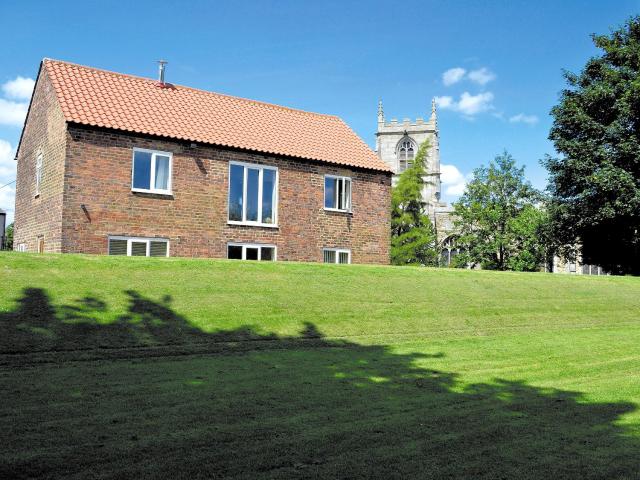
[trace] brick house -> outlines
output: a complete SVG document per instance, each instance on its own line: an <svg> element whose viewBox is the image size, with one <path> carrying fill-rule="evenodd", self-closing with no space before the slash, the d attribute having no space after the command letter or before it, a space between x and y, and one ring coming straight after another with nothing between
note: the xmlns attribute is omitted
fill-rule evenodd
<svg viewBox="0 0 640 480"><path fill-rule="evenodd" d="M47 252L310 261L344 263L389 263L391 170L339 117L318 114L53 60L45 59L41 65L16 157L17 172L14 249Z"/></svg>

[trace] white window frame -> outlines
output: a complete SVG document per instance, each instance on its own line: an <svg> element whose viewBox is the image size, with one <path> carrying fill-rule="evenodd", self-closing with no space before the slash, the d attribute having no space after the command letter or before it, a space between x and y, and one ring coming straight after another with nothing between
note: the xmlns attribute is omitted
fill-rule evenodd
<svg viewBox="0 0 640 480"><path fill-rule="evenodd" d="M324 183L323 206L326 211L345 212L351 213L352 209L352 200L353 182L351 177L345 176L341 176L326 174L324 177ZM347 208L344 209L331 207L326 207L325 203L326 195L326 179L336 179L336 186L338 185L338 180L343 180L343 193L343 198L345 198L346 190L346 181L350 182L349 183L349 196L346 200L347 204ZM335 191L334 201L335 205L338 205L338 190L336 187Z"/></svg>
<svg viewBox="0 0 640 480"><path fill-rule="evenodd" d="M261 250L263 247L272 248L274 249L274 257L272 261L277 261L277 246L273 244L266 244L229 242L227 245L227 260L228 258L228 247L233 246L242 247L242 256L241 260L246 260L246 248L258 248L258 261L262 261L261 256Z"/></svg>
<svg viewBox="0 0 640 480"><path fill-rule="evenodd" d="M39 196L40 192L40 188L42 180L43 166L43 153L39 151L36 157L35 176L35 197Z"/></svg>
<svg viewBox="0 0 640 480"><path fill-rule="evenodd" d="M127 252L126 256L128 257L132 256L131 254L132 242L146 242L146 257L150 257L150 244L152 241L159 242L165 242L167 245L167 252L166 257L170 257L170 241L168 238L158 237L145 237L123 236L108 236L107 249L107 256L109 252L109 242L112 240L127 240ZM163 258L161 257L153 257L156 258Z"/></svg>
<svg viewBox="0 0 640 480"><path fill-rule="evenodd" d="M347 253L348 255L348 260L347 264L351 264L351 252L349 249L333 248L323 248L323 263L325 263L324 260L324 252L328 251L332 251L336 253L335 257L336 259L335 263L333 264L341 264L339 261L339 257L340 253Z"/></svg>
<svg viewBox="0 0 640 480"><path fill-rule="evenodd" d="M169 152L154 150L139 148L133 148L132 153L131 176L131 191L134 192L149 193L165 195L172 195L172 186L173 154ZM150 182L150 189L134 188L135 154L137 152L151 153ZM169 173L167 185L167 189L155 189L155 181L156 159L157 156L169 156Z"/></svg>
<svg viewBox="0 0 640 480"><path fill-rule="evenodd" d="M227 201L227 218L228 224L235 225L243 225L265 227L274 228L278 228L279 181L279 172L278 167L266 165L245 162L229 161L228 178ZM244 167L243 174L243 201L242 206L243 210L242 214L243 220L229 220L229 194L231 186L231 167L234 165ZM274 223L264 223L261 221L262 217L263 170L270 170L275 171L275 180L273 202L273 209ZM258 221L246 221L247 191L248 168L256 169L259 169L258 190L258 217Z"/></svg>
<svg viewBox="0 0 640 480"><path fill-rule="evenodd" d="M27 252L27 247L26 243L19 243L18 245L17 243L16 251L19 252Z"/></svg>

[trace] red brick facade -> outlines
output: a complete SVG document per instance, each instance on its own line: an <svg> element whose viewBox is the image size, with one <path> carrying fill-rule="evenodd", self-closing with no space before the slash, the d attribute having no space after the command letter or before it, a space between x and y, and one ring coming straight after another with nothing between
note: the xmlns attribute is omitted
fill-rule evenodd
<svg viewBox="0 0 640 480"><path fill-rule="evenodd" d="M227 242L272 244L277 246L277 260L322 261L322 249L328 247L350 249L352 263L388 263L390 238L390 173L334 166L324 163L164 139L65 123L50 93L47 79L40 77L19 154L15 234L15 244L25 243L29 251L35 251L38 235L44 235L45 251L106 254L109 235L169 238L171 256L225 258ZM238 161L278 167L278 228L229 225L227 219L229 161ZM172 152L172 196L131 192L131 176L133 147ZM352 177L352 213L326 211L323 206L324 174L342 175ZM44 153L44 172L40 198L34 198L35 156L39 147Z"/></svg>
<svg viewBox="0 0 640 480"><path fill-rule="evenodd" d="M66 124L55 94L46 72L42 69L34 91L27 122L24 129L18 154L14 235L14 249L22 245L29 251L37 251L38 236L43 238L45 251L60 252L62 243L62 219L65 157L67 137ZM44 162L39 194L36 194L36 159L40 153Z"/></svg>

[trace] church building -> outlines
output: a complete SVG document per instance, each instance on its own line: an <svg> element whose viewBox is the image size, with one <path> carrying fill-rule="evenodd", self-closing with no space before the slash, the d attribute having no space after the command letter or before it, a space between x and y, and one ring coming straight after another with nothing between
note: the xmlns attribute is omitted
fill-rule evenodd
<svg viewBox="0 0 640 480"><path fill-rule="evenodd" d="M376 141L376 150L379 158L389 166L394 174L392 178L393 186L397 183L399 175L411 165L420 145L427 140L430 145L426 161L426 171L422 196L426 211L430 218L438 235L438 240L446 245L453 230L452 216L453 208L445 202L441 201L440 157L436 104L433 99L431 107L431 114L428 120L419 117L414 122L405 117L401 122L394 118L386 122L383 107L381 100L378 105Z"/></svg>

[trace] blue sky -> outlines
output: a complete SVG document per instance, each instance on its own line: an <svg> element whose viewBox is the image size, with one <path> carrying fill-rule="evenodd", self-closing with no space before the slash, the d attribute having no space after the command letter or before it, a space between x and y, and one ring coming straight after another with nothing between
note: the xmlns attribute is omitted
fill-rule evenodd
<svg viewBox="0 0 640 480"><path fill-rule="evenodd" d="M317 112L340 115L370 146L374 146L377 100L383 99L386 118L429 117L431 98L438 97L445 200L455 200L470 172L505 149L527 167L526 174L536 187L544 187L546 175L538 160L554 149L547 139L550 123L549 112L564 85L562 69L577 70L596 52L588 35L607 32L640 11L638 1L404 1L400 2L310 1L192 1L188 2L138 1L4 1L0 6L0 185L15 179L15 165L11 160L21 132L21 119L28 100L30 78L35 78L41 58L49 57L147 77L156 76L156 59L168 59L167 81ZM0 208L13 212L13 187L0 189Z"/></svg>

